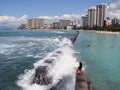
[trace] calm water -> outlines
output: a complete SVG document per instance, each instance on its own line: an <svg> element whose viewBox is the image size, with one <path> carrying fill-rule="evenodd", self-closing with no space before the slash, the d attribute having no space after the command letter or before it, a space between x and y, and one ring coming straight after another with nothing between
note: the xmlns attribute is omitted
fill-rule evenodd
<svg viewBox="0 0 120 90"><path fill-rule="evenodd" d="M78 55L77 53L78 58L85 62L85 63L87 66L86 70L87 70L88 77L90 78L94 85L96 89L97 90L120 90L120 68L119 70L120 64L120 35L116 35L102 34L93 33L85 32L81 32L75 46L77 51L81 52ZM90 47L87 46L90 45Z"/></svg>
<svg viewBox="0 0 120 90"><path fill-rule="evenodd" d="M22 90L24 89L18 85L21 84L21 80L25 82L29 82L27 80L29 76L30 76L32 72L30 70L34 69L35 64L39 65L39 61L43 60L47 55L60 47L62 42L69 44L66 40L66 36L68 38L72 37L75 33L74 31L46 31L40 31L34 30L36 31L18 30L1 30L0 33L0 90ZM59 69L63 71L65 71L62 69L65 68L64 63L67 63L68 60L73 60L77 59L78 61L81 60L84 62L88 76L91 80L94 85L96 90L119 90L120 86L120 68L119 70L120 64L120 37L119 35L115 35L99 34L95 33L81 32L74 46L75 53L73 57L70 57L73 59L69 59L68 56L73 54L72 53L72 49L68 49L69 51L63 48L63 50L68 54L64 54L61 58L64 59L65 57L67 62L63 61L63 66L64 67ZM29 88L31 89L26 88L29 90L33 90L30 86ZM70 61L69 65L71 65ZM89 45L90 47L87 46ZM60 89L63 90L65 89Z"/></svg>

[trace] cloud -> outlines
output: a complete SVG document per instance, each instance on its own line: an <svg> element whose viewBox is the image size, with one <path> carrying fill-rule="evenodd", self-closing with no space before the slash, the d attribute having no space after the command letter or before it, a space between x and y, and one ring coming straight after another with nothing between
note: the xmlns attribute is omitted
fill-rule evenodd
<svg viewBox="0 0 120 90"><path fill-rule="evenodd" d="M65 15L61 16L61 19L80 19L81 17L81 15L75 14L63 14Z"/></svg>
<svg viewBox="0 0 120 90"><path fill-rule="evenodd" d="M5 16L0 16L0 26L17 26L23 23L26 23L27 21L28 16L26 15L24 15L18 18L14 16L10 16L4 15ZM36 18L44 18L47 23L48 21L48 23L53 21L57 21L61 19L71 19L69 20L80 19L81 17L81 15L77 14L64 14L61 16L40 16Z"/></svg>
<svg viewBox="0 0 120 90"><path fill-rule="evenodd" d="M27 19L27 15L24 15L18 18L14 16L9 16L3 15L5 16L0 16L0 25L3 26L1 25L6 26L16 26L22 23L25 23Z"/></svg>
<svg viewBox="0 0 120 90"><path fill-rule="evenodd" d="M55 20L60 18L57 16L40 16L37 18L42 18L48 20Z"/></svg>
<svg viewBox="0 0 120 90"><path fill-rule="evenodd" d="M61 16L39 16L39 18L43 18L47 20L54 20L67 19L73 20L74 19L80 19L81 17L81 15L75 14L64 14Z"/></svg>
<svg viewBox="0 0 120 90"><path fill-rule="evenodd" d="M116 17L120 19L120 0L119 0L116 2L111 4L107 7L108 11L108 16L113 18Z"/></svg>
<svg viewBox="0 0 120 90"><path fill-rule="evenodd" d="M18 18L14 16L10 16L4 15L5 16L0 16L0 26L17 26L23 23L26 23L27 21L28 16L26 15L22 15L24 16L18 17ZM80 19L81 17L81 15L77 14L64 14L60 16L40 16L35 18L44 18L47 23L50 23L54 21L57 21L61 19L70 19L68 20Z"/></svg>

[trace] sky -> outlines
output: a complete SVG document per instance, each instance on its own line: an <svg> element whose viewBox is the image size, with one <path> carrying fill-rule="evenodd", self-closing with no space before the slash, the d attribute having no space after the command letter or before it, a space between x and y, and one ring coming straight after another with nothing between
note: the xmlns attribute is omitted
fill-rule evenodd
<svg viewBox="0 0 120 90"><path fill-rule="evenodd" d="M103 3L107 3L108 6L107 11L107 16L111 17L111 18L115 17L120 18L120 0L0 0L0 26L3 25L17 25L26 22L28 18L36 18L34 17L44 18L48 20L52 20L67 19L80 19L82 15L86 15L87 13L87 9L91 8L92 7L96 7L96 5Z"/></svg>

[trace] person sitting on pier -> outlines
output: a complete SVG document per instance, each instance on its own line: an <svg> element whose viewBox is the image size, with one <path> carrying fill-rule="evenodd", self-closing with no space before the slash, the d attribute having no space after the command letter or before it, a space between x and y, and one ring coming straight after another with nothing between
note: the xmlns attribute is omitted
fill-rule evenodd
<svg viewBox="0 0 120 90"><path fill-rule="evenodd" d="M80 74L82 69L82 62L79 62L79 66L77 68L77 74Z"/></svg>

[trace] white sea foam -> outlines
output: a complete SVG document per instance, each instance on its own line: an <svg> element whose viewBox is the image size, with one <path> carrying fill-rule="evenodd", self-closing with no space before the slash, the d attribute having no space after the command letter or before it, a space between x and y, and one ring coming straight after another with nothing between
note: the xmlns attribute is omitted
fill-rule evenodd
<svg viewBox="0 0 120 90"><path fill-rule="evenodd" d="M64 33L66 32L58 31L52 31L55 33L61 33L59 34Z"/></svg>
<svg viewBox="0 0 120 90"><path fill-rule="evenodd" d="M74 90L75 78L75 66L76 68L78 64L75 57L73 56L74 52L73 47L72 49L72 44L69 39L64 38L60 44L58 45L59 47L58 49L48 54L44 59L40 60L32 65L34 65L34 68L30 70L25 71L25 73L19 76L17 83L18 86L22 87L23 90L48 90L46 89L50 88L50 86L46 86L42 85L42 86L35 84L30 85L32 84L30 84L33 78L35 73L35 70L40 64L41 66L44 61L45 60L52 57L50 56L53 55L56 51L60 51L62 52L59 57L58 55L55 59L55 56L54 58L56 62L55 61L54 66L51 67L49 71L49 75L53 77L53 81L52 85L56 84L59 80L61 78L63 78L67 76L71 76L71 80L69 80L69 84L66 85L67 90Z"/></svg>
<svg viewBox="0 0 120 90"><path fill-rule="evenodd" d="M29 57L31 54L34 58L34 55L31 53L29 53L33 51L37 49L36 48L39 50L45 51L45 49L50 47L57 46L60 41L58 38L46 38L32 37L25 37L21 36L23 37L15 37L17 38L11 37L2 37L1 36L0 41L2 41L2 43L0 43L0 48L1 46L0 50L0 54L4 55L8 55L21 54L23 55L30 54L26 56ZM38 55L35 57L39 57Z"/></svg>
<svg viewBox="0 0 120 90"><path fill-rule="evenodd" d="M13 48L17 45L13 44L15 45L7 44L0 44L0 54L10 55L8 54L14 52L11 48Z"/></svg>

